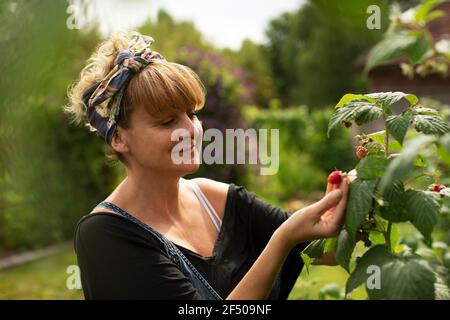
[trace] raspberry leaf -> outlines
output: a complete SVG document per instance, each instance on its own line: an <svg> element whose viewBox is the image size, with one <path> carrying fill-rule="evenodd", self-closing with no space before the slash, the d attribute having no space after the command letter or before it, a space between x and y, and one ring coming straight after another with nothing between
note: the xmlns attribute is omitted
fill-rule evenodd
<svg viewBox="0 0 450 320"><path fill-rule="evenodd" d="M387 117L386 124L388 132L401 144L403 144L403 141L406 134L409 126L412 121L412 116L410 112L403 112L399 115L395 115Z"/></svg>
<svg viewBox="0 0 450 320"><path fill-rule="evenodd" d="M438 220L440 212L440 205L439 201L440 197L438 193L428 191L409 189L411 190L406 191L405 198L405 204L406 210L410 212L411 216L411 221L418 230L420 231L427 241L431 240L431 233Z"/></svg>
<svg viewBox="0 0 450 320"><path fill-rule="evenodd" d="M366 252L359 261L354 271L349 278L346 285L346 293L350 292L360 285L365 284L370 299L407 300L431 300L435 298L435 288L436 276L429 266L424 263L417 257L413 255L403 256L391 253L385 246L377 245ZM376 272L371 273L370 270L379 270L379 275L375 274ZM378 276L379 286L373 280Z"/></svg>
<svg viewBox="0 0 450 320"><path fill-rule="evenodd" d="M370 180L380 178L382 177L386 168L388 164L388 160L384 156L380 155L369 155L361 160L356 167L358 178L365 180Z"/></svg>
<svg viewBox="0 0 450 320"><path fill-rule="evenodd" d="M450 131L449 125L445 122L444 122L440 116L424 114L416 114L413 121L416 128L425 134L429 134L442 135Z"/></svg>
<svg viewBox="0 0 450 320"><path fill-rule="evenodd" d="M343 228L340 233L337 239L336 258L337 262L345 269L349 272L350 272L349 267L349 265L352 253L355 247L355 241L353 241L349 235L349 234L345 228Z"/></svg>
<svg viewBox="0 0 450 320"><path fill-rule="evenodd" d="M378 180L364 180L357 178L350 186L348 201L346 211L346 218L345 225L351 239L355 242L355 236L358 229L361 224L372 209L372 200L374 196L374 191Z"/></svg>

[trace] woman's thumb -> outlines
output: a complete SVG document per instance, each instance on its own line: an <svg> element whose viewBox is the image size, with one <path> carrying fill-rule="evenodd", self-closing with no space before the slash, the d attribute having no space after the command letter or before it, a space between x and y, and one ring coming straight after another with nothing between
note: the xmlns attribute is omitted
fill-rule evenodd
<svg viewBox="0 0 450 320"><path fill-rule="evenodd" d="M329 209L334 207L338 204L342 197L342 191L338 189L336 189L327 194L327 195L314 205L316 210L318 210L320 214L321 213Z"/></svg>

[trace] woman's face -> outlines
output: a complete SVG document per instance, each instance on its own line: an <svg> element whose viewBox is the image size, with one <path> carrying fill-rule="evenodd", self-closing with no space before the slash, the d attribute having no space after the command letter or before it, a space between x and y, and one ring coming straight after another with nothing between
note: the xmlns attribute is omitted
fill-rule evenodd
<svg viewBox="0 0 450 320"><path fill-rule="evenodd" d="M143 107L138 107L133 112L130 119L130 127L126 129L120 128L121 137L126 145L126 151L124 155L129 165L133 166L137 165L141 168L155 170L156 172L173 173L180 176L194 172L198 169L200 161L201 145L203 133L201 123L195 114L194 109L186 112L178 111L165 119L161 120L157 120L149 115Z"/></svg>

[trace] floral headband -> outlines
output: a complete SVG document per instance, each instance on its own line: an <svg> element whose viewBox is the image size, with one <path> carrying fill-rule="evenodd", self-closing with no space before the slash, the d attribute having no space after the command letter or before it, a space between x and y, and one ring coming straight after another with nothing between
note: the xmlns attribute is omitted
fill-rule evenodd
<svg viewBox="0 0 450 320"><path fill-rule="evenodd" d="M132 76L142 70L149 64L155 61L166 62L165 58L156 51L152 51L149 47L155 40L151 37L137 34L132 37L133 44L127 49L119 52L115 60L113 69L101 80L86 90L83 95L83 101L87 108L87 114L90 125L95 128L100 135L105 138L105 141L110 145L117 125L116 125L120 112L121 103L124 91Z"/></svg>

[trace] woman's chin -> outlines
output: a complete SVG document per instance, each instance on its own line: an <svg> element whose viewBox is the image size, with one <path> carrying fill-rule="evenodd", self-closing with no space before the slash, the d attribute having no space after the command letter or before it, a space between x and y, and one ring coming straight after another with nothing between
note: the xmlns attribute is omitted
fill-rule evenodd
<svg viewBox="0 0 450 320"><path fill-rule="evenodd" d="M199 153L197 149L192 149L189 155L184 158L176 159L178 161L172 161L172 167L178 172L179 172L184 175L196 172L199 169L200 165L200 158ZM183 153L181 153L181 158L183 155Z"/></svg>
<svg viewBox="0 0 450 320"><path fill-rule="evenodd" d="M174 165L175 170L183 175L192 173L196 172L199 168L200 167L200 163L195 163L195 162L193 163L185 163Z"/></svg>

